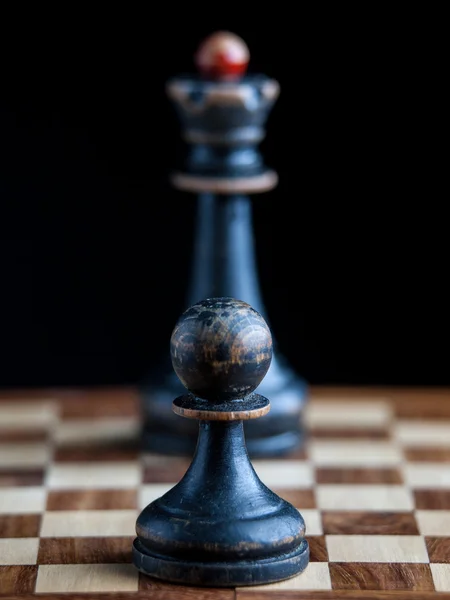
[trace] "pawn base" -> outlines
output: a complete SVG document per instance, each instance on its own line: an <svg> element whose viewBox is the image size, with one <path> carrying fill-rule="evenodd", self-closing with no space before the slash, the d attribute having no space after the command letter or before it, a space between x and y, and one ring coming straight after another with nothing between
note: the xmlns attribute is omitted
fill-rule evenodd
<svg viewBox="0 0 450 600"><path fill-rule="evenodd" d="M267 584L290 578L302 572L309 563L309 544L304 538L296 549L287 554L276 554L271 558L267 558L260 560L244 560L233 562L195 562L173 559L150 553L137 537L133 544L133 563L138 570L148 576L176 583L196 586L219 587L247 586Z"/></svg>

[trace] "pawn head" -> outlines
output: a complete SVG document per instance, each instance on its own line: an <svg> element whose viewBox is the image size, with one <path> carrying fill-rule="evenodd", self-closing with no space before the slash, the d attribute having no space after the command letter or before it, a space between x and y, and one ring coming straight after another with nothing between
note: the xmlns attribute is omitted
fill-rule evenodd
<svg viewBox="0 0 450 600"><path fill-rule="evenodd" d="M206 299L192 306L181 315L172 333L170 347L173 368L184 386L194 395L212 402L221 402L245 397L256 389L268 371L272 358L272 337L268 325L262 316L248 304L242 301L227 297Z"/></svg>

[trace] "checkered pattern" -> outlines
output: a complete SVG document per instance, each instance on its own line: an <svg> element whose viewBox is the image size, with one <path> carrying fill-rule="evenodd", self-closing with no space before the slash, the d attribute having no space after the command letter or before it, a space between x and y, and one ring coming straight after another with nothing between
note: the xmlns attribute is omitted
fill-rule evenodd
<svg viewBox="0 0 450 600"><path fill-rule="evenodd" d="M300 576L275 584L235 590L239 598L279 590L404 590L407 598L412 591L450 591L450 394L441 398L397 393L380 398L369 395L357 397L354 391L334 397L323 391L312 396L304 417L310 436L304 449L289 458L252 461L263 482L299 509L305 518L312 562ZM131 563L131 547L137 515L143 507L173 486L182 476L190 462L186 459L139 453L139 414L136 394L108 391L91 396L87 393L62 393L51 400L0 400L0 594L122 592L131 598L139 591L174 588L170 584L154 581L138 573ZM217 599L223 592L216 589Z"/></svg>

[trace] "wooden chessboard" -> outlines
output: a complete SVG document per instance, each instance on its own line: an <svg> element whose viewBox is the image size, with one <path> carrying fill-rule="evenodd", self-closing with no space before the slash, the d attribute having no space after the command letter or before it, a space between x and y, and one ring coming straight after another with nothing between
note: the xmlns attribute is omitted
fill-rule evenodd
<svg viewBox="0 0 450 600"><path fill-rule="evenodd" d="M162 599L261 600L289 598L450 598L450 390L338 390L314 388L304 419L310 436L304 449L285 459L253 460L256 471L268 486L299 508L305 518L312 560L304 573L290 580L268 586L237 589L188 588L153 580L139 574L131 563L131 546L137 512L180 480L189 463L188 459L139 453L139 401L134 390L60 391L39 391L33 394L3 393L0 402L0 593L11 598L39 595L42 600L68 594L70 598Z"/></svg>

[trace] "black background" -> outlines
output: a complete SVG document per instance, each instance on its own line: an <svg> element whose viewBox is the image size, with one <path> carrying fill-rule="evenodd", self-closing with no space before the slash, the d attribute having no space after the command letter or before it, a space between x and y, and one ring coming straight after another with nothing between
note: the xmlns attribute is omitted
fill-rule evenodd
<svg viewBox="0 0 450 600"><path fill-rule="evenodd" d="M450 385L448 362L448 163L444 152L449 140L444 131L444 92L447 73L438 65L444 41L438 30L439 15L432 16L431 23L419 15L331 13L320 7L315 15L285 18L277 27L270 14L258 14L247 22L233 15L223 18L185 13L169 5L159 17L136 13L76 14L27 15L27 25L16 18L3 52L0 109L0 310L0 386L112 384L140 382L160 355L167 352L170 332L184 304L195 215L195 197L170 189L168 175L179 149L179 128L163 87L168 77L194 69L192 56L200 41L213 30L227 29L242 35L251 50L251 71L262 71L280 81L282 93L269 119L263 149L266 162L278 171L281 183L275 191L253 198L255 237L262 289L271 326L283 352L310 383Z"/></svg>

